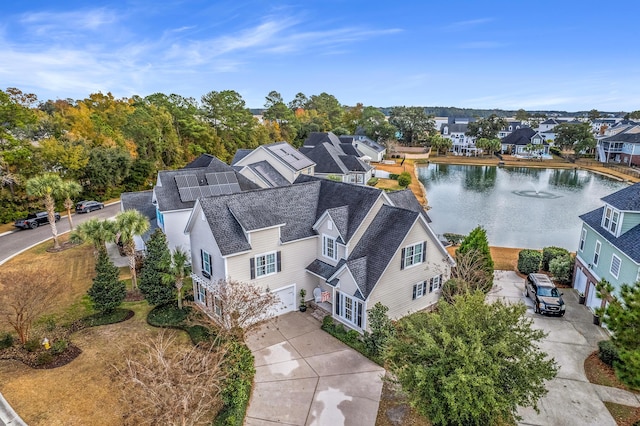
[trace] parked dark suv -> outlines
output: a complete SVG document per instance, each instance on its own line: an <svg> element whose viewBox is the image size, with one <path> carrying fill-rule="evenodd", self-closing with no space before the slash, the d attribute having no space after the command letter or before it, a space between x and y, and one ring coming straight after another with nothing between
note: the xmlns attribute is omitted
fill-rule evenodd
<svg viewBox="0 0 640 426"><path fill-rule="evenodd" d="M14 224L14 226L23 229L27 229L29 228L34 229L41 225L44 225L49 223L48 215L47 212L30 213L26 218L17 220ZM57 213L55 213L55 220L57 223L60 219L60 215Z"/></svg>
<svg viewBox="0 0 640 426"><path fill-rule="evenodd" d="M91 211L96 210L102 209L104 208L104 204L96 201L82 201L76 204L76 213L87 213Z"/></svg>
<svg viewBox="0 0 640 426"><path fill-rule="evenodd" d="M565 304L561 296L563 293L558 290L548 276L536 273L528 274L525 284L526 296L531 298L534 303L536 313L547 314L552 314L562 316L565 314Z"/></svg>

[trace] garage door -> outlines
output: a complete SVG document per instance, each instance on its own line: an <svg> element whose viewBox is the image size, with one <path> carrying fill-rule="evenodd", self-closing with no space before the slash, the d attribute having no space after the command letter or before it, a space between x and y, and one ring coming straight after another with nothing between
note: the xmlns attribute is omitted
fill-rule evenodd
<svg viewBox="0 0 640 426"><path fill-rule="evenodd" d="M272 291L278 297L279 301L274 310L273 314L277 316L285 313L293 311L295 308L295 284L294 284Z"/></svg>
<svg viewBox="0 0 640 426"><path fill-rule="evenodd" d="M595 287L595 284L590 282L589 284L589 288L588 297L586 305L594 310L601 307L601 300L597 295L597 291Z"/></svg>
<svg viewBox="0 0 640 426"><path fill-rule="evenodd" d="M575 287L577 291L583 294L586 294L586 287L587 277L582 270L578 268L577 271L577 275L575 283Z"/></svg>

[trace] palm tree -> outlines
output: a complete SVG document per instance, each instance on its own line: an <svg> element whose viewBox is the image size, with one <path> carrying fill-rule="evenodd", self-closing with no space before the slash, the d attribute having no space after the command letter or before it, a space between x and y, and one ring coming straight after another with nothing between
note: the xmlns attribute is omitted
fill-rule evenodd
<svg viewBox="0 0 640 426"><path fill-rule="evenodd" d="M144 234L150 228L149 220L137 210L127 210L117 214L115 218L116 242L121 243L128 258L132 279L132 289L137 289L136 264L135 236Z"/></svg>
<svg viewBox="0 0 640 426"><path fill-rule="evenodd" d="M52 173L49 173L29 179L26 184L26 191L28 195L42 198L48 217L54 242L54 248L58 249L60 246L57 231L55 217L55 196L62 182L62 180L59 175Z"/></svg>
<svg viewBox="0 0 640 426"><path fill-rule="evenodd" d="M177 290L178 309L182 309L182 298L183 300L182 290L185 278L190 271L190 267L187 262L189 257L187 253L178 247L173 251L171 265L167 265L169 273L163 274L163 282L168 283L174 283Z"/></svg>
<svg viewBox="0 0 640 426"><path fill-rule="evenodd" d="M64 200L64 207L66 207L70 230L73 230L73 224L71 214L71 210L74 205L72 198L78 196L82 191L82 186L78 183L71 180L67 180L61 183L58 189L58 193Z"/></svg>
<svg viewBox="0 0 640 426"><path fill-rule="evenodd" d="M83 242L87 241L92 243L96 251L96 256L100 253L106 251L105 243L114 241L116 238L115 221L107 220L102 220L95 218L93 218L78 225L75 230L71 234L71 241L77 242L79 241Z"/></svg>

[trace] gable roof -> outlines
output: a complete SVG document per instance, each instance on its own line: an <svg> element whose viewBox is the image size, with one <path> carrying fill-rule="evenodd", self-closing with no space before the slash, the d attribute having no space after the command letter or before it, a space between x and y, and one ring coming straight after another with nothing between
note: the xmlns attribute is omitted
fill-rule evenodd
<svg viewBox="0 0 640 426"><path fill-rule="evenodd" d="M537 132L528 127L524 127L517 129L500 140L502 144L515 145L526 145L531 143L531 139Z"/></svg>
<svg viewBox="0 0 640 426"><path fill-rule="evenodd" d="M237 179L241 191L245 191L258 188L260 187L239 173L233 168L225 163L213 157L213 161L210 161L208 166L197 168L193 167L176 170L161 171L157 173L160 184L155 186L154 190L157 202L158 209L164 212L168 211L189 209L193 207L195 201L182 202L175 178L176 176L191 175L195 175L199 185L207 185L206 173L233 172Z"/></svg>
<svg viewBox="0 0 640 426"><path fill-rule="evenodd" d="M374 141L366 136L360 135L343 135L339 137L341 142L346 143L357 144L361 144L365 145L373 150L377 152L382 152L386 150L386 148L380 144Z"/></svg>
<svg viewBox="0 0 640 426"><path fill-rule="evenodd" d="M441 125L441 133L444 134L445 128L447 128L448 134L455 133L466 133L468 129L468 124L466 123L445 123Z"/></svg>
<svg viewBox="0 0 640 426"><path fill-rule="evenodd" d="M601 226L602 216L604 211L604 207L600 208L579 216L585 223L605 239L635 262L640 264L640 225L637 225L626 232L617 237Z"/></svg>
<svg viewBox="0 0 640 426"><path fill-rule="evenodd" d="M194 168L207 167L213 164L219 165L219 163L226 165L227 164L223 162L216 157L210 154L201 154L201 155L186 165L184 168Z"/></svg>
<svg viewBox="0 0 640 426"><path fill-rule="evenodd" d="M250 164L247 167L253 171L257 175L270 187L274 187L290 185L290 182L283 176L268 162L268 161L264 160L259 162Z"/></svg>
<svg viewBox="0 0 640 426"><path fill-rule="evenodd" d="M622 211L635 211L640 212L640 182L627 187L601 198L601 200L615 208Z"/></svg>
<svg viewBox="0 0 640 426"><path fill-rule="evenodd" d="M383 205L347 259L347 264L362 293L364 300L368 297L384 271L418 218L420 213L400 208Z"/></svg>
<svg viewBox="0 0 640 426"><path fill-rule="evenodd" d="M431 223L432 222L426 211L420 204L410 189L404 189L406 190L393 191L385 193L389 199L390 199L394 206L402 208L408 210L419 212L423 216L427 223Z"/></svg>
<svg viewBox="0 0 640 426"><path fill-rule="evenodd" d="M363 155L355 146L350 143L342 143L341 142L340 147L341 148L343 153L350 156L360 157L364 156Z"/></svg>
<svg viewBox="0 0 640 426"><path fill-rule="evenodd" d="M231 165L235 165L253 151L254 150L248 149L237 149L231 162Z"/></svg>
<svg viewBox="0 0 640 426"><path fill-rule="evenodd" d="M355 171L366 172L372 167L365 163L356 156L350 155L346 155L338 143L337 147L329 143L325 142L313 147L303 147L298 150L316 163L315 172L323 174L337 174L342 175L349 174L350 171Z"/></svg>
<svg viewBox="0 0 640 426"><path fill-rule="evenodd" d="M632 133L623 131L618 134L601 139L602 141L611 142L617 142L636 143L640 143L640 133Z"/></svg>
<svg viewBox="0 0 640 426"><path fill-rule="evenodd" d="M294 171L300 171L310 167L314 166L314 162L297 150L287 142L283 141L261 146L268 151L288 167Z"/></svg>
<svg viewBox="0 0 640 426"><path fill-rule="evenodd" d="M338 149L341 143L339 138L334 133L330 132L311 132L303 144L304 147L313 147L317 146L326 142L331 144Z"/></svg>

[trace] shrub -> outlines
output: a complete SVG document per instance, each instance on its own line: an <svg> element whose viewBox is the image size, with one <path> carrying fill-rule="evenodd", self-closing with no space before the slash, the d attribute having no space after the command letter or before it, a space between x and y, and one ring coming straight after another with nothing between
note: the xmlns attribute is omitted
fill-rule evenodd
<svg viewBox="0 0 640 426"><path fill-rule="evenodd" d="M551 246L552 247L544 247L542 254L542 270L550 272L550 262L554 259L560 257L569 256L569 251L563 248Z"/></svg>
<svg viewBox="0 0 640 426"><path fill-rule="evenodd" d="M379 179L376 177L372 177L367 181L367 185L370 186L376 186L378 182Z"/></svg>
<svg viewBox="0 0 640 426"><path fill-rule="evenodd" d="M411 176L408 172L404 172L402 173L401 173L397 180L399 185L403 187L406 187L411 184L412 178L411 180Z"/></svg>
<svg viewBox="0 0 640 426"><path fill-rule="evenodd" d="M329 328L333 327L334 323L334 322L331 316L329 315L328 315L323 318L323 319L321 328L326 331L327 328Z"/></svg>
<svg viewBox="0 0 640 426"><path fill-rule="evenodd" d="M152 309L147 316L147 321L150 325L158 327L165 327L170 326L177 327L181 327L188 316L191 308L178 309L176 301L167 304L159 305Z"/></svg>
<svg viewBox="0 0 640 426"><path fill-rule="evenodd" d="M536 250L526 249L520 251L518 257L518 262L517 267L519 272L523 274L527 274L534 273L539 271L542 260L542 253Z"/></svg>
<svg viewBox="0 0 640 426"><path fill-rule="evenodd" d="M63 339L59 339L54 342L51 347L50 352L54 355L58 355L62 353L66 350L68 346L68 342L67 341Z"/></svg>
<svg viewBox="0 0 640 426"><path fill-rule="evenodd" d="M47 351L39 354L38 355L35 361L36 365L40 366L48 364L52 362L54 358L54 356L51 352Z"/></svg>
<svg viewBox="0 0 640 426"><path fill-rule="evenodd" d="M5 333L0 339L0 350L8 348L12 346L14 342L14 338L13 337L10 333Z"/></svg>
<svg viewBox="0 0 640 426"><path fill-rule="evenodd" d="M611 340L603 340L598 342L598 346L599 350L598 352L598 356L606 365L613 366L614 362L619 360L618 350L614 344Z"/></svg>
<svg viewBox="0 0 640 426"><path fill-rule="evenodd" d="M381 355L388 340L390 338L395 335L395 329L392 322L387 315L388 307L378 302L368 311L369 324L371 329L371 333L365 332L364 336L364 340L368 353L373 356L377 356Z"/></svg>
<svg viewBox="0 0 640 426"><path fill-rule="evenodd" d="M555 277L558 282L565 284L571 282L571 278L572 264L571 258L568 254L567 256L559 257L552 259L549 265L549 272Z"/></svg>
<svg viewBox="0 0 640 426"><path fill-rule="evenodd" d="M197 345L198 343L210 341L214 337L210 330L206 327L201 325L195 325L188 328L187 331L194 345Z"/></svg>
<svg viewBox="0 0 640 426"><path fill-rule="evenodd" d="M396 180L398 179L399 175L400 174L396 174L390 173L389 175L389 179Z"/></svg>
<svg viewBox="0 0 640 426"><path fill-rule="evenodd" d="M224 404L223 408L218 415L213 424L217 426L228 425L242 425L246 409L250 396L253 377L255 373L254 362L254 358L250 350L242 343L233 341L229 343L229 350L225 359L227 375L223 384L224 388L221 396Z"/></svg>
<svg viewBox="0 0 640 426"><path fill-rule="evenodd" d="M37 351L40 347L40 342L36 339L32 339L27 341L24 345L24 349L28 351L29 352L33 352Z"/></svg>

